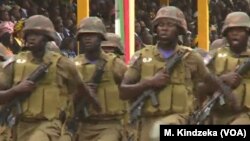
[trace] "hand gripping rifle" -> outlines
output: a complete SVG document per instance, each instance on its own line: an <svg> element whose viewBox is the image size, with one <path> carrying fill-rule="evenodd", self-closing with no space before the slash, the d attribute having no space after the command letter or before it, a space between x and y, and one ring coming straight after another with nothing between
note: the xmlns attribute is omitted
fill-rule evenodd
<svg viewBox="0 0 250 141"><path fill-rule="evenodd" d="M89 95L85 95L85 97L78 103L76 103L75 107L75 111L74 115L72 119L68 121L67 125L68 129L68 131L74 135L76 132L78 128L78 121L82 118L84 118L89 117L88 108L88 103L91 103L86 101L87 99L91 101L91 102L94 106L96 111L100 111L101 109L101 105L99 101L95 95L92 94L94 93L90 93ZM97 86L100 82L102 78L102 76L104 72L104 68L106 64L106 61L104 60L98 60L98 62L96 65L96 69L91 79L88 83L90 85L92 84ZM96 90L93 90L94 88L90 86L89 87L92 92L96 92Z"/></svg>
<svg viewBox="0 0 250 141"><path fill-rule="evenodd" d="M196 111L191 115L190 124L194 124L198 125L203 124L203 123L207 118L209 116L212 109L218 100L220 105L224 105L225 103L224 99L224 95L228 95L232 93L232 91L233 91L231 87L223 83L218 77L214 76L212 76L219 87L219 91L218 89L213 95L211 99L200 109ZM240 65L236 71L236 73L237 73L242 76L243 75L249 71L250 67L250 58L248 58L245 62Z"/></svg>
<svg viewBox="0 0 250 141"><path fill-rule="evenodd" d="M153 106L155 107L159 106L159 102L156 95L157 92L153 89L148 89L150 90L147 90L134 101L131 105L129 109L129 110L131 117L130 122L132 122L136 121L141 114L142 108L145 103L145 100L149 98L150 98ZM165 68L167 73L172 74L173 71L176 65L180 62L182 58L185 54L187 52L183 51L178 51L166 64L166 68Z"/></svg>
<svg viewBox="0 0 250 141"><path fill-rule="evenodd" d="M16 122L16 116L20 115L22 112L21 106L21 102L25 100L28 97L26 96L19 96L15 98L3 107L2 108L0 112L0 125L2 125L6 124L10 127L12 127ZM52 62L48 62L50 63L43 63L36 68L27 78L27 80L31 81L35 83L36 83L43 78L48 69L52 64ZM16 112L15 115L11 113L12 111L16 106L17 110L17 114Z"/></svg>
<svg viewBox="0 0 250 141"><path fill-rule="evenodd" d="M104 68L107 62L106 61L106 60L101 59L99 60L98 61L96 65L96 69L92 77L88 83L87 84L91 90L92 92L96 92L97 90L98 84L101 82L103 74L104 74ZM90 98L91 99L96 111L100 111L101 109L101 105L99 101L95 95L91 95L93 94L91 92L89 96ZM86 107L86 104L84 107L85 110L84 111L86 117L88 114Z"/></svg>

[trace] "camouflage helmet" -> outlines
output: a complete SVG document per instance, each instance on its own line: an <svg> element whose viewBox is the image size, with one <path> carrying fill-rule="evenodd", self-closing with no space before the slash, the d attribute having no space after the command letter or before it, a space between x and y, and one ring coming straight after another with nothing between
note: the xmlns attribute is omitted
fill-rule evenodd
<svg viewBox="0 0 250 141"><path fill-rule="evenodd" d="M85 18L81 20L79 25L77 29L76 38L78 39L80 34L85 33L100 33L98 34L102 35L103 39L106 40L105 33L106 35L106 29L104 24L100 18L96 17L89 17Z"/></svg>
<svg viewBox="0 0 250 141"><path fill-rule="evenodd" d="M248 15L246 13L242 12L233 12L231 13L230 13L226 16L223 27L222 28L222 32L223 36L225 36L227 29L231 28L232 27L243 27L250 28L250 19Z"/></svg>
<svg viewBox="0 0 250 141"><path fill-rule="evenodd" d="M52 40L56 40L57 38L56 32L54 28L54 26L51 20L48 18L42 15L36 15L29 17L26 21L25 19L25 24L23 29L24 33L24 37L26 37L26 34L31 31L35 31L45 35L51 38L49 39Z"/></svg>
<svg viewBox="0 0 250 141"><path fill-rule="evenodd" d="M161 8L160 8L157 13L156 16L152 22L153 24L153 28L154 30L157 25L158 25L159 19L166 18L171 19L175 21L178 27L180 27L182 31L181 30L181 34L185 35L187 31L187 24L185 18L185 17L182 11L176 7L172 6L166 6Z"/></svg>
<svg viewBox="0 0 250 141"><path fill-rule="evenodd" d="M118 54L123 55L124 55L123 50L122 52L123 46L121 42L121 39L117 34L113 33L106 33L106 37L107 41L104 41L101 43L101 47L109 46L110 47L114 47Z"/></svg>

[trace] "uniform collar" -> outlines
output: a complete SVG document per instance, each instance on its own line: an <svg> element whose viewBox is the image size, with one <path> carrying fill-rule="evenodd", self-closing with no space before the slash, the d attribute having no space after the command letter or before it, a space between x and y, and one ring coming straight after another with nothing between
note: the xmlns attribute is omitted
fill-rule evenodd
<svg viewBox="0 0 250 141"><path fill-rule="evenodd" d="M49 52L46 48L45 53L42 59L42 62L50 62L50 58L51 60L50 55L51 55L50 50ZM30 50L28 53L28 59L32 61L30 62L37 63L39 62L36 62L36 59L32 54Z"/></svg>
<svg viewBox="0 0 250 141"><path fill-rule="evenodd" d="M160 51L157 45L156 46L153 50L153 53L155 57L159 57L160 59L164 59L161 53L160 52ZM180 45L178 44L177 44L173 52L174 55L180 48Z"/></svg>

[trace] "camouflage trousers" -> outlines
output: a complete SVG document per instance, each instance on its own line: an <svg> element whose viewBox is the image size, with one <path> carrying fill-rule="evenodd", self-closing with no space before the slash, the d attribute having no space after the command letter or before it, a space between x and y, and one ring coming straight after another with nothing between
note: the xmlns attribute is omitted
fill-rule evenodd
<svg viewBox="0 0 250 141"><path fill-rule="evenodd" d="M53 120L51 121L19 121L15 128L14 126L13 132L14 136L14 141L73 141L72 136L72 135L65 130L65 126L58 120Z"/></svg>

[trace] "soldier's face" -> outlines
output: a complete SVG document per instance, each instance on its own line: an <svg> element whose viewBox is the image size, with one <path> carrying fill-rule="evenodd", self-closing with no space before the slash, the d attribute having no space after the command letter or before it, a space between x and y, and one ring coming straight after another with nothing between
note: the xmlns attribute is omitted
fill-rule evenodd
<svg viewBox="0 0 250 141"><path fill-rule="evenodd" d="M80 43L81 47L83 47L85 51L95 51L100 49L100 45L102 40L101 39L100 35L96 33L83 33L85 34L81 34L80 37Z"/></svg>
<svg viewBox="0 0 250 141"><path fill-rule="evenodd" d="M247 46L248 38L248 34L246 28L242 27L234 27L229 29L228 30L226 36L227 40L229 44L232 49L238 49L245 48Z"/></svg>
<svg viewBox="0 0 250 141"><path fill-rule="evenodd" d="M44 50L45 48L45 46L47 42L46 38L47 39L43 34L42 34L34 32L29 32L31 33L27 33L26 36L26 47L30 50L34 52Z"/></svg>
<svg viewBox="0 0 250 141"><path fill-rule="evenodd" d="M156 28L156 33L157 31L159 41L164 42L171 42L177 40L178 34L178 28L176 24L173 20L167 19L159 19L159 22Z"/></svg>

